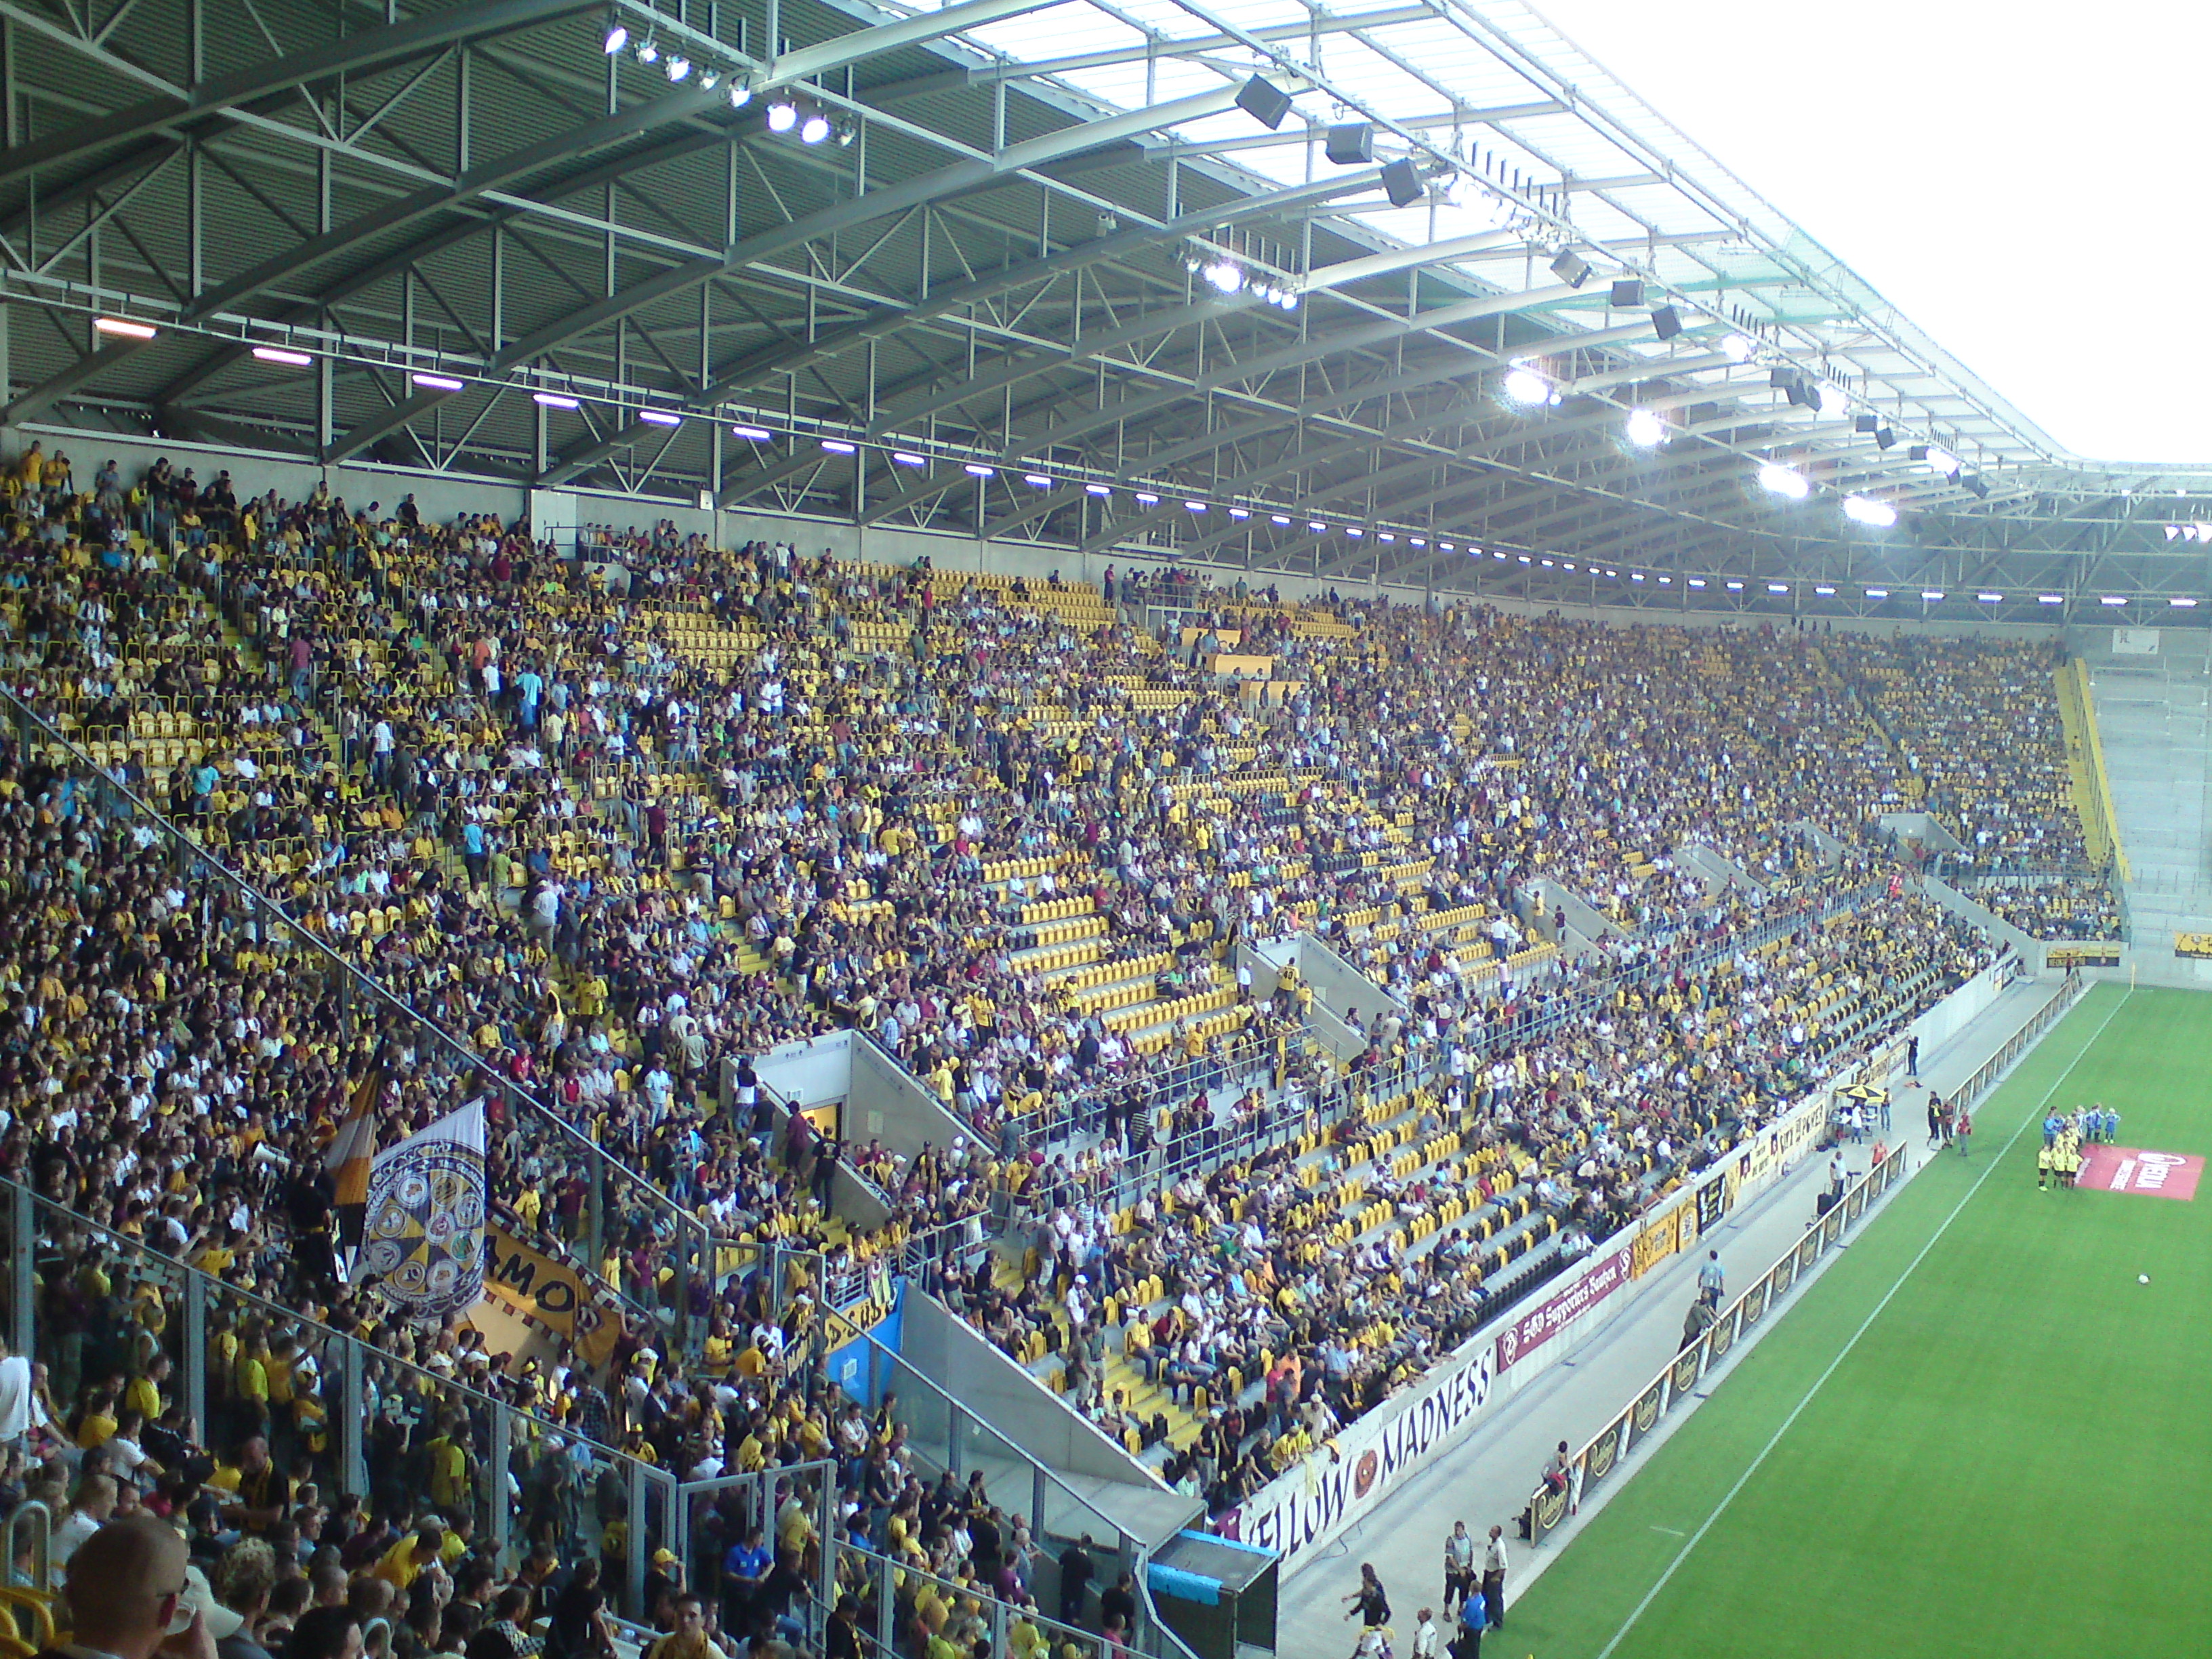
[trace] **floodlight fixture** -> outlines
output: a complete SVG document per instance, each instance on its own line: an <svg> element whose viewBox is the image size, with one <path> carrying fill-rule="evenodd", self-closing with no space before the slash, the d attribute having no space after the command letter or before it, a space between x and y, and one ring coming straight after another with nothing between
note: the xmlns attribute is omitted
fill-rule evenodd
<svg viewBox="0 0 2212 1659"><path fill-rule="evenodd" d="M1570 288L1579 289L1586 283L1591 274L1589 264L1571 248L1562 248L1551 261L1548 267L1553 276Z"/></svg>
<svg viewBox="0 0 2212 1659"><path fill-rule="evenodd" d="M764 123L769 131L779 134L789 132L798 125L799 114L796 106L787 100L780 99L768 106Z"/></svg>
<svg viewBox="0 0 2212 1659"><path fill-rule="evenodd" d="M310 354L283 348L269 346L258 346L252 349L252 356L258 361L290 367L301 368L311 367L315 360Z"/></svg>
<svg viewBox="0 0 2212 1659"><path fill-rule="evenodd" d="M126 319L102 316L95 319L93 326L96 332L113 337L144 341L149 341L156 337L159 331L154 325Z"/></svg>
<svg viewBox="0 0 2212 1659"><path fill-rule="evenodd" d="M1650 316L1656 337L1662 342L1670 341L1683 333L1684 326L1677 308L1671 305L1664 305L1655 309Z"/></svg>
<svg viewBox="0 0 2212 1659"><path fill-rule="evenodd" d="M1502 388L1506 398L1516 404L1533 406L1548 403L1552 394L1550 385L1541 375L1525 367L1516 367L1509 371L1504 380Z"/></svg>
<svg viewBox="0 0 2212 1659"><path fill-rule="evenodd" d="M638 410L636 418L642 422L668 428L674 428L683 425L684 416L677 412L656 408L645 408Z"/></svg>
<svg viewBox="0 0 2212 1659"><path fill-rule="evenodd" d="M1644 448L1654 448L1662 444L1667 436L1667 424L1662 417L1650 410L1638 408L1632 411L1626 422L1626 434L1632 444Z"/></svg>
<svg viewBox="0 0 2212 1659"><path fill-rule="evenodd" d="M1877 529L1887 529L1896 525L1898 514L1893 506L1876 499L1855 495L1846 497L1844 505L1845 515L1858 524Z"/></svg>
<svg viewBox="0 0 2212 1659"><path fill-rule="evenodd" d="M1803 474L1792 468L1776 463L1767 463L1760 467L1758 476L1760 485L1770 492L1793 500L1803 500L1810 494L1810 483Z"/></svg>

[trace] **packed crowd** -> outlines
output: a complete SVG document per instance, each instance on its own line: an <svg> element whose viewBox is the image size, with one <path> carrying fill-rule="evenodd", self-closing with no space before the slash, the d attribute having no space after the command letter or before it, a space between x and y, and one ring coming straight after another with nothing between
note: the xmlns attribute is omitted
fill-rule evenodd
<svg viewBox="0 0 2212 1659"><path fill-rule="evenodd" d="M2107 884L2080 876L2049 874L2033 876L2013 875L1981 878L1955 878L1968 896L2033 938L2046 940L2118 940L2124 937L2124 927L2117 900Z"/></svg>
<svg viewBox="0 0 2212 1659"><path fill-rule="evenodd" d="M1298 1160L1349 1158L1353 1088L1308 1039L1297 998L1254 994L1234 947L1311 927L1398 1000L1356 1033L1355 1069L1442 1074L1419 1127L1464 1149L1409 1187L1371 1186L1399 1220L1431 1214L1447 1192L1526 1202L1586 1245L1824 1057L1796 987L1823 974L1928 994L1964 969L1966 945L1916 911L1884 967L1858 926L1792 934L1779 956L1682 965L1798 904L1863 882L1867 822L1909 805L2008 854L2065 854L2062 743L2024 647L1650 629L1348 602L1301 609L1173 575L1096 590L845 565L770 544L722 550L669 526L603 535L579 563L494 519L259 496L161 464L130 483L110 462L91 481L35 450L9 471L0 574L7 684L102 762L103 777L32 744L0 752L0 826L18 875L0 895L0 1170L121 1234L369 1337L390 1357L510 1396L580 1437L689 1467L701 1399L731 1387L806 1443L804 1374L831 1291L889 1267L912 1232L981 1215L1010 1187L1054 1240L1024 1283L974 1274L958 1294L1010 1347L1046 1337L1074 1358L1078 1394L1140 1439L1174 1441L1170 1476L1218 1499L1291 1457L1447 1344L1497 1287L1456 1268L1465 1230L1317 1255ZM385 1322L336 1281L323 1139L364 1077L394 1133L482 1097L495 1122L494 1195L508 1225L629 1299L611 1370L509 1367L465 1339ZM915 1158L812 1136L757 1086L750 1061L778 1042L844 1025L868 1030L969 1125L975 1140ZM1234 1370L1285 1405L1261 1430L1224 1401L1198 1437L1104 1392L1103 1298L1158 1275L1183 1306L1138 1340L1139 1369L1179 1398ZM729 1238L812 1250L775 1306L764 1274L679 1271L687 1215ZM1133 1025L1069 978L1050 915L1073 900L1090 984L1147 981L1162 1015ZM112 784L147 799L274 901L275 915L118 805ZM1338 1140L1237 1165L1238 1193L1206 1165L1271 1127L1311 1122ZM1570 967L1538 948L1571 944L1566 913L1528 902L1540 878L1596 908L1598 948ZM890 1224L856 1232L830 1203L839 1164L879 1189ZM1094 1194L1170 1164L1170 1186L1115 1233ZM1206 672L1208 644L1273 661L1267 696ZM1200 638L1156 640L1129 620L1145 602L1197 608ZM1425 1312L1369 1348L1345 1341L1410 1283ZM81 1419L109 1374L49 1376L53 1420ZM1944 720L1916 690L1934 682L1988 718ZM577 1154L585 1140L623 1171L597 1193ZM1807 822L1850 843L1839 868Z"/></svg>

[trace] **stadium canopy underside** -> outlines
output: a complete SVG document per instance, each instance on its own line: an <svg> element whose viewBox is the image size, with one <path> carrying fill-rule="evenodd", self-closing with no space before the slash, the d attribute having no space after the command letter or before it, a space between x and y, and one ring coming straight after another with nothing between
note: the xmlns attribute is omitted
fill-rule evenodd
<svg viewBox="0 0 2212 1659"><path fill-rule="evenodd" d="M340 3L336 0L0 0L8 126L0 172L7 418L697 502L1212 563L1342 580L1656 606L2180 622L2212 595L2212 473L2105 465L2068 455L1823 249L1522 6L1488 1L963 0L934 10L812 0ZM1788 468L1805 499L1763 488L1761 467Z"/></svg>

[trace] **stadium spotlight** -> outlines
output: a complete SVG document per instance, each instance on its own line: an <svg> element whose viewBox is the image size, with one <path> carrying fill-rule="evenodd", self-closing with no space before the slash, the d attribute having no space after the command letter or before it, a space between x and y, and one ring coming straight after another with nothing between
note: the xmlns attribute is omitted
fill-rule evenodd
<svg viewBox="0 0 2212 1659"><path fill-rule="evenodd" d="M1240 265L1227 258L1218 258L1205 265L1201 274L1208 285L1224 295L1235 295L1244 288L1247 275Z"/></svg>
<svg viewBox="0 0 2212 1659"><path fill-rule="evenodd" d="M1270 522L1273 525L1279 527L1286 527L1291 524L1291 520L1287 515L1277 514L1270 514Z"/></svg>
<svg viewBox="0 0 2212 1659"><path fill-rule="evenodd" d="M95 319L93 325L95 332L115 337L149 342L157 337L158 330L153 325L128 319L104 316Z"/></svg>
<svg viewBox="0 0 2212 1659"><path fill-rule="evenodd" d="M828 118L818 112L809 114L799 127L799 135L801 143L809 145L818 144L830 136L830 124Z"/></svg>
<svg viewBox="0 0 2212 1659"><path fill-rule="evenodd" d="M313 366L314 359L310 354L282 348L268 346L256 346L252 352L252 356L258 361L290 367L303 368Z"/></svg>
<svg viewBox="0 0 2212 1659"><path fill-rule="evenodd" d="M781 99L769 106L766 114L766 125L769 131L780 134L788 132L798 125L799 116L797 107L787 100Z"/></svg>
<svg viewBox="0 0 2212 1659"><path fill-rule="evenodd" d="M1370 123L1360 121L1334 125L1328 129L1325 153L1329 162L1340 166L1361 166L1371 163L1373 159L1373 129Z"/></svg>
<svg viewBox="0 0 2212 1659"><path fill-rule="evenodd" d="M688 77L691 72L693 65L689 58L680 54L671 58L667 61L665 71L671 83L679 83Z"/></svg>
<svg viewBox="0 0 2212 1659"><path fill-rule="evenodd" d="M1525 367L1516 367L1509 371L1503 382L1504 394L1513 403L1526 406L1533 406L1548 403L1552 389L1541 375Z"/></svg>
<svg viewBox="0 0 2212 1659"><path fill-rule="evenodd" d="M981 464L970 462L963 465L963 471L970 476L981 479L987 479L995 475L995 468Z"/></svg>
<svg viewBox="0 0 2212 1659"><path fill-rule="evenodd" d="M751 100L752 88L749 82L742 79L733 79L728 88L728 100L732 110L742 109Z"/></svg>
<svg viewBox="0 0 2212 1659"><path fill-rule="evenodd" d="M2102 597L2100 602L2103 605L2110 607L2124 606L2129 602L2124 596L2108 595Z"/></svg>
<svg viewBox="0 0 2212 1659"><path fill-rule="evenodd" d="M2064 595L2058 593L2041 593L2037 596L2039 604L2048 605L2057 605L2064 604Z"/></svg>
<svg viewBox="0 0 2212 1659"><path fill-rule="evenodd" d="M819 441L821 448L827 453L841 455L848 455L857 453L858 446L849 441L830 438L824 438Z"/></svg>
<svg viewBox="0 0 2212 1659"><path fill-rule="evenodd" d="M673 411L654 408L645 408L637 411L637 419L642 422L668 428L679 428L683 423L684 416Z"/></svg>
<svg viewBox="0 0 2212 1659"><path fill-rule="evenodd" d="M2195 597L2171 596L2168 600L2169 606L2176 608L2195 608L2199 602Z"/></svg>
<svg viewBox="0 0 2212 1659"><path fill-rule="evenodd" d="M1651 319L1656 337L1662 342L1670 341L1683 333L1683 325L1678 311L1673 305L1663 305L1651 312Z"/></svg>
<svg viewBox="0 0 2212 1659"><path fill-rule="evenodd" d="M1626 422L1626 433L1631 442L1640 447L1649 448L1656 447L1663 442L1667 434L1666 423L1658 415L1649 410L1638 408L1632 411Z"/></svg>
<svg viewBox="0 0 2212 1659"><path fill-rule="evenodd" d="M733 425L730 429L732 436L752 442L760 443L772 441L773 434L768 428L747 425Z"/></svg>
<svg viewBox="0 0 2212 1659"><path fill-rule="evenodd" d="M1256 74L1248 79L1237 92L1235 101L1238 106L1270 130L1279 129L1291 106L1291 96Z"/></svg>
<svg viewBox="0 0 2212 1659"><path fill-rule="evenodd" d="M1326 524L1321 521L1309 521L1308 526L1309 532L1314 533L1324 533L1328 527Z"/></svg>
<svg viewBox="0 0 2212 1659"><path fill-rule="evenodd" d="M1922 590L1920 596L1923 602L1932 603L1942 601L1947 594L1942 590Z"/></svg>
<svg viewBox="0 0 2212 1659"><path fill-rule="evenodd" d="M418 372L410 374L410 382L416 386L426 390L447 392L457 392L465 389L465 384L462 380L451 377Z"/></svg>
<svg viewBox="0 0 2212 1659"><path fill-rule="evenodd" d="M543 407L571 411L580 407L580 400L573 396L543 391L532 392L533 402Z"/></svg>
<svg viewBox="0 0 2212 1659"><path fill-rule="evenodd" d="M1884 501L1856 495L1846 497L1844 506L1844 514L1856 523L1874 528L1885 529L1894 526L1898 516L1894 507Z"/></svg>
<svg viewBox="0 0 2212 1659"><path fill-rule="evenodd" d="M1849 401L1845 393L1838 387L1823 383L1815 387L1818 412L1824 419L1838 419L1848 411Z"/></svg>
<svg viewBox="0 0 2212 1659"><path fill-rule="evenodd" d="M1720 348L1723 354L1737 363L1747 362L1755 354L1756 347L1753 341L1741 334L1731 334L1722 340Z"/></svg>
<svg viewBox="0 0 2212 1659"><path fill-rule="evenodd" d="M1889 597L1889 592L1887 588L1876 587L1868 587L1864 591L1865 597L1873 599L1885 599Z"/></svg>
<svg viewBox="0 0 2212 1659"><path fill-rule="evenodd" d="M1768 463L1761 465L1758 476L1760 485L1770 492L1794 500L1804 500L1810 493L1810 483L1802 473L1780 464Z"/></svg>
<svg viewBox="0 0 2212 1659"><path fill-rule="evenodd" d="M1870 434L1875 432L1880 423L1878 416L1871 414L1862 414L1854 418L1854 431L1863 434Z"/></svg>
<svg viewBox="0 0 2212 1659"><path fill-rule="evenodd" d="M1875 431L1875 437L1878 448L1885 450L1893 446L1897 441L1893 429L1887 426L1881 426Z"/></svg>
<svg viewBox="0 0 2212 1659"><path fill-rule="evenodd" d="M636 50L636 56L641 62L649 65L658 62L661 55L655 39L649 34L646 40L640 44Z"/></svg>
<svg viewBox="0 0 2212 1659"><path fill-rule="evenodd" d="M1034 488L1044 489L1050 488L1054 481L1048 475L1034 472L1024 474L1024 482Z"/></svg>
<svg viewBox="0 0 2212 1659"><path fill-rule="evenodd" d="M908 467L920 467L927 465L926 458L920 453L906 451L892 451L890 456L894 464Z"/></svg>
<svg viewBox="0 0 2212 1659"><path fill-rule="evenodd" d="M1978 499L1987 499L1990 493L1989 486L1979 476L1963 479L1965 487Z"/></svg>
<svg viewBox="0 0 2212 1659"><path fill-rule="evenodd" d="M611 21L604 37L603 49L605 54L611 56L621 52L629 43L629 34L626 27L618 21Z"/></svg>
<svg viewBox="0 0 2212 1659"><path fill-rule="evenodd" d="M1633 309L1644 304L1644 286L1640 279L1626 278L1613 281L1611 285L1608 301L1609 307L1617 309Z"/></svg>
<svg viewBox="0 0 2212 1659"><path fill-rule="evenodd" d="M1992 604L2001 603L2003 597L2002 593L1994 592L1980 592L1977 593L1978 603Z"/></svg>
<svg viewBox="0 0 2212 1659"><path fill-rule="evenodd" d="M1552 260L1548 268L1558 279L1571 288L1578 289L1586 283L1590 274L1590 265L1571 248L1562 248Z"/></svg>
<svg viewBox="0 0 2212 1659"><path fill-rule="evenodd" d="M1103 483L1091 483L1085 485L1085 493L1097 497L1109 497L1112 492L1110 486Z"/></svg>
<svg viewBox="0 0 2212 1659"><path fill-rule="evenodd" d="M1133 491L1133 498L1138 504L1149 507L1158 505L1160 498L1156 492L1143 490Z"/></svg>

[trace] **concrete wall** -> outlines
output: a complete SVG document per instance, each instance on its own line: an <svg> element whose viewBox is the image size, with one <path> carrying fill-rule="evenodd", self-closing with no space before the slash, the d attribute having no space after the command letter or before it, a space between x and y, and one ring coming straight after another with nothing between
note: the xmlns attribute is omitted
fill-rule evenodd
<svg viewBox="0 0 2212 1659"><path fill-rule="evenodd" d="M1522 890L1535 897L1542 913L1540 933L1559 945L1563 955L1570 957L1581 954L1602 935L1615 931L1602 913L1563 884L1540 877L1522 884ZM1558 937L1549 918L1561 910L1566 916L1565 935Z"/></svg>
<svg viewBox="0 0 2212 1659"><path fill-rule="evenodd" d="M943 1151L968 1127L943 1106L935 1095L901 1069L895 1059L864 1033L848 1033L851 1044L851 1079L847 1112L854 1133L863 1139L880 1138L893 1152L911 1159L927 1145Z"/></svg>
<svg viewBox="0 0 2212 1659"><path fill-rule="evenodd" d="M1024 1367L1017 1364L939 1302L909 1285L903 1307L900 1352L901 1361L929 1379L968 1412L1030 1456L1057 1471L1150 1488L1159 1486L1158 1477Z"/></svg>
<svg viewBox="0 0 2212 1659"><path fill-rule="evenodd" d="M2033 973L2040 974L2045 968L2044 944L1939 878L1923 876L1919 885L1928 898L1996 938L2012 945L2023 963Z"/></svg>

